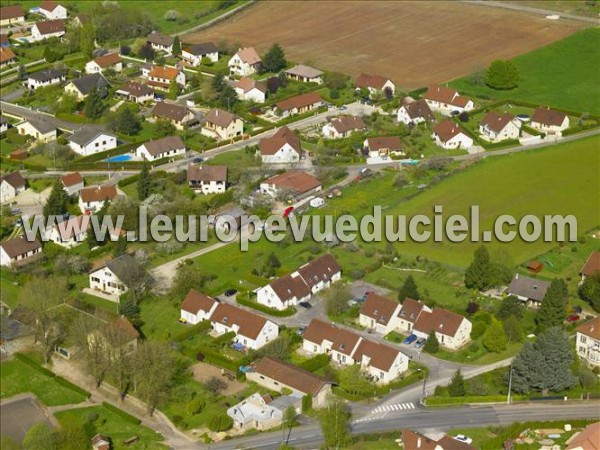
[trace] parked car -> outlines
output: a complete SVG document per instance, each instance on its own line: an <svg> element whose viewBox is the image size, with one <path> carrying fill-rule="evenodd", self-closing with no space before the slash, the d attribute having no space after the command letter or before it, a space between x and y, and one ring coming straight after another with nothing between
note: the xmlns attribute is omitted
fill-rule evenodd
<svg viewBox="0 0 600 450"><path fill-rule="evenodd" d="M238 293L236 289L229 289L224 292L225 296L230 297Z"/></svg>
<svg viewBox="0 0 600 450"><path fill-rule="evenodd" d="M312 306L309 302L303 301L305 302L300 302L299 305L300 306L306 309L311 309L312 307Z"/></svg>
<svg viewBox="0 0 600 450"><path fill-rule="evenodd" d="M205 160L201 157L197 157L193 159L193 163L200 163L204 161Z"/></svg>
<svg viewBox="0 0 600 450"><path fill-rule="evenodd" d="M178 320L180 323L185 324L187 323L187 320L185 318L181 317Z"/></svg>
<svg viewBox="0 0 600 450"><path fill-rule="evenodd" d="M359 303L356 299L352 299L348 301L347 304L349 307L353 307L358 305Z"/></svg>
<svg viewBox="0 0 600 450"><path fill-rule="evenodd" d="M465 435L460 434L455 436L454 435L454 439L465 443L467 444L471 444L473 441L471 438Z"/></svg>
<svg viewBox="0 0 600 450"><path fill-rule="evenodd" d="M414 334L410 334L403 342L404 344L409 345L410 345L418 339L418 337Z"/></svg>
<svg viewBox="0 0 600 450"><path fill-rule="evenodd" d="M416 342L414 346L417 349L419 349L423 347L426 341L426 338L419 338Z"/></svg>
<svg viewBox="0 0 600 450"><path fill-rule="evenodd" d="M580 316L576 314L574 314L570 316L565 320L570 323L579 321L580 320Z"/></svg>
<svg viewBox="0 0 600 450"><path fill-rule="evenodd" d="M296 333L297 335L302 336L304 333L306 329L306 326L301 326L297 329Z"/></svg>

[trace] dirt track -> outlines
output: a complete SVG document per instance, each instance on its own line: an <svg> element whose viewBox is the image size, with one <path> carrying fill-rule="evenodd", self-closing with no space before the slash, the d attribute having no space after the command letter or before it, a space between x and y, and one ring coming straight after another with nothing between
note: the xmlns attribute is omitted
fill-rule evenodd
<svg viewBox="0 0 600 450"><path fill-rule="evenodd" d="M554 21L528 14L455 2L421 1L412 2L396 1L363 2L333 1L305 2L299 1L261 1L231 18L203 31L184 36L183 41L195 43L225 39L232 42L255 46L259 52L265 52L272 43L277 42L283 46L289 59L329 70L336 70L355 75L361 72L374 73L390 77L402 87L410 89L450 80L482 68L493 60L510 58L562 38L585 26L580 23L560 20Z"/></svg>

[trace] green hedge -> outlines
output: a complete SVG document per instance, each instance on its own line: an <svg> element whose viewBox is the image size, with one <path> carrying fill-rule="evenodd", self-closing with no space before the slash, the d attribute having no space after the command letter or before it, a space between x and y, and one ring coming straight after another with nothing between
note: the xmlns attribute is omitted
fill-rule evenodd
<svg viewBox="0 0 600 450"><path fill-rule="evenodd" d="M544 133L527 125L523 124L522 123L521 130L524 132L533 136L542 136Z"/></svg>
<svg viewBox="0 0 600 450"><path fill-rule="evenodd" d="M111 412L118 416L125 421L132 424L137 425L141 424L141 420L118 408L107 402L102 402L102 406Z"/></svg>
<svg viewBox="0 0 600 450"><path fill-rule="evenodd" d="M279 310L265 306L256 302L242 299L238 296L236 300L238 304L260 311L273 316L280 317L286 317L294 315L296 312L296 308L292 307L289 307L283 310Z"/></svg>
<svg viewBox="0 0 600 450"><path fill-rule="evenodd" d="M598 125L591 127L582 126L578 125L571 127L567 129L562 132L562 136L566 136L576 134L582 132L588 131L592 129L596 128L600 125L596 124Z"/></svg>
<svg viewBox="0 0 600 450"><path fill-rule="evenodd" d="M484 403L505 403L507 399L507 395L492 395L488 396L466 396L460 397L438 396L433 396L427 397L426 402L427 406L440 405L469 404ZM514 401L519 401L528 400L528 396L516 395L512 395L511 398Z"/></svg>
<svg viewBox="0 0 600 450"><path fill-rule="evenodd" d="M118 184L119 187L124 187L135 183L139 180L140 176L140 174L136 174L129 177L119 180L117 184Z"/></svg>
<svg viewBox="0 0 600 450"><path fill-rule="evenodd" d="M88 398L91 396L91 393L70 382L64 378L58 375L54 377L54 379L57 383L63 386Z"/></svg>
<svg viewBox="0 0 600 450"><path fill-rule="evenodd" d="M174 337L174 341L181 342L192 336L207 331L212 326L210 320L205 320L188 328Z"/></svg>
<svg viewBox="0 0 600 450"><path fill-rule="evenodd" d="M32 359L26 355L20 353L16 353L15 358L41 374L53 378L57 377L55 373L43 367L37 362Z"/></svg>
<svg viewBox="0 0 600 450"><path fill-rule="evenodd" d="M213 339L213 345L219 345L227 343L232 340L236 337L236 333L234 331L230 331L223 334Z"/></svg>
<svg viewBox="0 0 600 450"><path fill-rule="evenodd" d="M301 363L299 367L310 372L315 372L324 367L328 365L329 361L329 355L325 354L321 354L313 357Z"/></svg>
<svg viewBox="0 0 600 450"><path fill-rule="evenodd" d="M231 371L235 373L239 370L239 366L242 365L241 361L233 361L225 357L217 351L207 346L201 346L197 352L204 354L205 357L204 362L210 363L226 369Z"/></svg>

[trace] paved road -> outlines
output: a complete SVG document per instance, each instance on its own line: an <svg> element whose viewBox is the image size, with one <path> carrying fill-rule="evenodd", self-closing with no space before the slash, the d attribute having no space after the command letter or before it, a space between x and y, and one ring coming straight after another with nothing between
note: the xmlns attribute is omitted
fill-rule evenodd
<svg viewBox="0 0 600 450"><path fill-rule="evenodd" d="M64 129L69 131L73 131L81 127L82 125L61 119L21 106L10 103L3 100L0 102L1 112L27 119L34 119L43 120L52 124L58 128ZM89 125L100 129L105 129L105 125L97 124Z"/></svg>
<svg viewBox="0 0 600 450"><path fill-rule="evenodd" d="M595 18L565 13L557 11L523 6L505 2L484 0L461 0L465 3L475 4L476 5L514 10L533 14L546 16L549 15L560 15L561 19L567 19L584 22L597 25L600 25L600 20Z"/></svg>

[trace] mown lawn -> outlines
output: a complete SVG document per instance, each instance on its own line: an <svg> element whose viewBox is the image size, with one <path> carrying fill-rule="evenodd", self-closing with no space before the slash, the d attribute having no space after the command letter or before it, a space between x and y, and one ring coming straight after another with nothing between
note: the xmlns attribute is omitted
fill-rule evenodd
<svg viewBox="0 0 600 450"><path fill-rule="evenodd" d="M508 99L519 100L541 105L562 108L578 112L599 115L600 111L598 80L598 66L592 62L600 60L600 28L589 28L576 33L562 40L513 59L519 69L520 81L519 86L512 90L504 91L494 90L481 83L475 83L472 76L463 77L449 84L464 94L494 99Z"/></svg>

